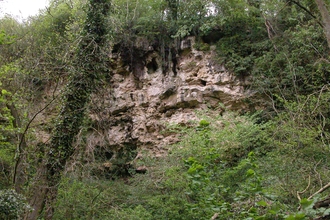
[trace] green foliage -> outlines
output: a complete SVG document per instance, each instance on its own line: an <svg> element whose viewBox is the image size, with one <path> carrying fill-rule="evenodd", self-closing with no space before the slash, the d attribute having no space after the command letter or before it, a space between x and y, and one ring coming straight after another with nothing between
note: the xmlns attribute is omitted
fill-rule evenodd
<svg viewBox="0 0 330 220"><path fill-rule="evenodd" d="M51 16L47 16L46 20L51 18L51 20L49 21L43 21L45 22L49 22L50 24L46 26L45 31L49 31L49 33L56 33L60 35L61 37L65 37L70 25L73 21L72 8L67 4L63 3L61 4L57 4L50 13ZM48 29L51 28L53 29Z"/></svg>
<svg viewBox="0 0 330 220"><path fill-rule="evenodd" d="M0 218L4 220L9 220L20 219L21 215L26 211L30 211L32 209L31 208L26 201L25 197L19 194L18 194L13 190L0 190Z"/></svg>
<svg viewBox="0 0 330 220"><path fill-rule="evenodd" d="M268 179L264 181L269 184L270 190L274 193L279 195L279 199L284 202L290 204L297 203L296 196L297 191L302 191L308 185L310 185L300 197L307 197L315 192L315 189L322 188L322 181L329 182L329 172L326 165L330 159L329 156L329 130L327 115L329 109L325 106L329 97L329 93L328 88L324 88L320 92L307 96L298 96L299 101L290 101L282 100L285 111L281 112L274 120L273 125L268 128L272 138L273 151L269 152L262 162L262 168L263 172L268 174Z"/></svg>
<svg viewBox="0 0 330 220"><path fill-rule="evenodd" d="M189 129L181 128L182 135L186 135L179 145L190 146L189 150L192 155L199 155L199 152L204 150L208 151L210 148L214 148L219 155L220 153L220 158L230 165L234 164L253 150L262 153L266 147L267 148L268 137L264 129L270 125L266 124L257 124L253 121L257 119L257 115L249 116L239 116L232 112L221 116L217 115L203 116L206 119L201 120L197 128ZM215 123L210 123L211 120ZM190 154L186 156L189 157Z"/></svg>
<svg viewBox="0 0 330 220"><path fill-rule="evenodd" d="M10 182L11 172L11 168L14 164L15 151L16 151L17 138L16 137L18 129L14 125L15 120L11 112L8 108L11 104L11 100L12 94L8 91L2 88L1 83L0 85L0 142L0 166L1 172L0 170L1 175L0 180L0 189L7 188Z"/></svg>
<svg viewBox="0 0 330 220"><path fill-rule="evenodd" d="M115 43L121 40L122 46L128 45L132 42L134 44L137 37L142 36L150 40L155 40L159 35L162 31L166 31L165 26L163 19L163 15L162 11L164 8L164 3L162 0L152 1L143 0L145 1L128 0L130 1L114 1L113 4L114 5L112 14L111 19L112 24L114 28L112 33L114 38Z"/></svg>
<svg viewBox="0 0 330 220"><path fill-rule="evenodd" d="M47 161L47 164L50 169L50 175L54 174L59 175L60 171L63 169L67 159L73 154L74 150L72 145L75 135L77 135L83 122L86 104L89 100L91 93L96 89L97 83L99 83L101 74L106 71L104 64L105 57L100 48L106 44L106 34L107 30L105 26L106 16L109 10L110 5L109 1L105 0L96 4L93 0L89 2L90 8L87 13L85 24L82 35L83 39L80 43L77 53L77 64L76 68L80 70L74 71L66 89L66 93L63 99L63 106L52 135L49 157Z"/></svg>
<svg viewBox="0 0 330 220"><path fill-rule="evenodd" d="M267 38L267 34L264 27L264 21L259 17L253 17L247 14L238 14L240 15L229 17L225 22L223 26L224 37L220 39L217 43L217 49L221 62L231 71L238 75L245 76L250 74L254 67L255 60L263 56L264 52L270 50L271 46L270 42Z"/></svg>
<svg viewBox="0 0 330 220"><path fill-rule="evenodd" d="M275 39L274 44L276 47L276 51L271 50L255 60L256 64L253 71L255 87L260 91L270 94L281 94L287 99L293 99L297 95L306 95L321 89L323 85L328 82L329 66L329 62L323 57L327 57L328 49L324 46L326 42L323 36L322 30L318 25L311 23L303 25L298 25L292 29L284 31L283 36Z"/></svg>
<svg viewBox="0 0 330 220"><path fill-rule="evenodd" d="M210 49L210 45L206 43L200 42L198 44L197 42L194 46L194 48L200 51L209 51Z"/></svg>
<svg viewBox="0 0 330 220"><path fill-rule="evenodd" d="M319 16L314 0L293 1L195 0L188 1L168 0L116 0L112 1L111 16L105 15L109 5L95 8L98 1L90 1L84 9L84 1L53 0L47 10L22 25L9 18L0 19L0 34L0 163L5 179L10 176L9 168L14 162L14 155L17 144L17 131L8 104L17 103L21 115L28 116L36 110L32 107L36 98L43 99L40 95L43 87L32 84L34 79L52 88L59 82L70 82L62 101L68 103L62 110L63 115L53 124L59 127L53 132L52 147L49 155L54 157L47 161L55 173L64 167L64 162L73 153L72 140L81 128L85 107L91 93L103 78L99 73L108 73L109 44L114 45L119 44L123 56L131 63L144 56L150 45L161 54L163 67L168 57L167 52L177 48L181 38L191 35L196 36L195 50L209 51L210 43L203 43L201 39L216 30L221 33L215 41L220 63L239 76L250 76L253 90L268 96L268 110L262 113L268 118L262 118L258 115L240 115L228 112L222 116L203 113L200 121L191 123L191 127L173 126L169 131L179 133L182 138L179 144L171 147L167 158L142 162L153 169L144 176L135 175L131 178L103 182L90 179L78 180L81 176L62 179L55 219L210 219L216 212L220 219L305 219L329 214L329 209L314 210L311 206L319 199L327 195L322 193L311 201L304 199L299 202L298 196L306 199L325 184L329 179L330 112L328 104L330 96L328 85L330 68L329 53L323 31L317 20ZM186 68L194 68L197 64L191 61ZM61 168L57 170L51 166L59 164ZM69 79L65 78L70 72L74 76ZM1 188L5 187L4 181L1 176ZM125 164L125 158L119 158L121 164ZM299 204L302 208L300 212L295 211ZM123 154L128 158L135 155ZM30 169L35 170L34 166L30 164Z"/></svg>
<svg viewBox="0 0 330 220"><path fill-rule="evenodd" d="M0 46L1 50L0 57L0 66L4 65L10 62L14 62L17 57L18 53L19 47L17 47L18 40L21 36L22 26L16 21L15 20L8 17L5 17L1 19L0 24Z"/></svg>
<svg viewBox="0 0 330 220"><path fill-rule="evenodd" d="M209 32L216 25L214 17L211 13L211 5L212 1L206 0L208 1L202 0L194 0L192 1L183 1L178 4L178 16L176 22L177 26L175 37L180 37L182 38L191 35L197 36L197 38Z"/></svg>
<svg viewBox="0 0 330 220"><path fill-rule="evenodd" d="M62 201L60 203L58 202L56 206L57 211L54 216L55 219L89 219L97 217L100 219L105 215L100 211L102 204L102 200L105 199L103 191L105 189L100 189L87 183L79 182L75 180L71 180L68 178L64 178L59 188L58 201Z"/></svg>
<svg viewBox="0 0 330 220"><path fill-rule="evenodd" d="M300 206L303 213L299 213L295 215L293 219L304 219L301 217L307 217L312 218L316 216L319 216L324 217L329 215L330 211L330 209L328 208L324 208L324 207L317 209L314 208L314 206L318 199L319 199L317 195L314 199L310 200L309 200L305 198L300 200ZM288 219L290 219L289 217ZM302 218L299 218L300 217Z"/></svg>
<svg viewBox="0 0 330 220"><path fill-rule="evenodd" d="M16 129L14 128L13 123L14 119L6 105L7 101L6 96L10 96L11 94L7 91L3 89L0 92L0 119L1 123L0 128L0 160L5 163L10 164L12 164L14 156L15 148L15 141L13 141L13 139L15 140L15 133Z"/></svg>
<svg viewBox="0 0 330 220"><path fill-rule="evenodd" d="M9 44L13 43L13 42L15 38L14 36L8 36L4 30L1 30L0 33L0 45Z"/></svg>
<svg viewBox="0 0 330 220"><path fill-rule="evenodd" d="M139 164L151 168L145 175L135 174L132 178L118 179L114 181L87 180L79 181L72 179L65 179L61 184L56 219L87 219L93 217L97 219L105 218L130 219L208 219L217 214L219 219L304 219L324 215L330 210L324 209L316 210L312 208L317 198L312 201L302 199L300 203L301 209L300 213L295 211L299 204L296 194L310 184L310 188L300 194L301 198L306 198L317 189L321 187L316 181L330 181L327 168L328 155L325 151L327 145L320 146L316 144L321 149L315 149L315 140L314 131L307 132L303 130L305 148L293 150L294 145L290 139L288 134L296 136L293 131L297 124L292 124L292 119L297 119L301 123L299 114L314 115L301 110L304 106L305 111L308 105L305 101L303 105L288 103L284 104L291 112L281 114L281 119L265 123L260 123L259 115L241 116L227 111L223 116L217 116L215 112L201 113L201 120L192 123L190 128L173 125L169 126L170 132L179 132L181 136L181 141L170 149L168 156L160 159L145 158ZM315 101L319 100L319 107L313 109L315 113L322 109L322 94ZM310 175L310 182L305 178L300 177ZM274 130L280 128L282 133ZM307 100L314 100L311 96Z"/></svg>

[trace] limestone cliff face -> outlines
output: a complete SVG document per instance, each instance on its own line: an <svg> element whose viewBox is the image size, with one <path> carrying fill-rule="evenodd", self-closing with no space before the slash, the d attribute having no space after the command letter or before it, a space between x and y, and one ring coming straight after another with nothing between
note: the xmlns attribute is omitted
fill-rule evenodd
<svg viewBox="0 0 330 220"><path fill-rule="evenodd" d="M90 112L90 118L94 128L87 137L87 144L90 150L107 156L104 164L110 166L118 160L123 161L128 161L134 158L137 154L131 155L132 150L149 149L155 153L155 157L165 153L164 146L178 141L176 136L162 133L168 123L186 124L188 121L196 119L195 110L210 108L218 108L221 112L220 102L229 109L235 110L244 108L243 100L247 97L244 89L244 83L216 62L214 48L206 52L198 51L193 48L194 38L189 38L181 43L181 52L176 60L176 64L170 62L169 72L163 73L161 66L161 57L154 51L146 49L143 59L135 57L140 63L130 67L124 64L118 54L113 54L113 70L114 74L109 84L109 88L100 89L99 93L95 94Z"/></svg>

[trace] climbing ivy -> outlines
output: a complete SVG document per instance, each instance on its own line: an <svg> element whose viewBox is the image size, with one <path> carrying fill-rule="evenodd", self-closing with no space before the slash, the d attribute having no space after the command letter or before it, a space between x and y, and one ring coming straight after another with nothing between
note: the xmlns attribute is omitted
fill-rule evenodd
<svg viewBox="0 0 330 220"><path fill-rule="evenodd" d="M48 187L43 198L40 198L40 194L34 193L39 196L38 200L45 200L46 210L46 219L51 219L53 215L54 204L57 196L57 188L61 178L66 162L74 152L74 148L72 144L82 125L85 114L86 107L90 99L90 95L94 91L101 76L105 70L105 54L103 50L106 40L107 29L105 24L107 14L110 8L110 4L108 0L90 0L86 7L88 8L86 21L81 36L82 39L77 51L76 62L76 68L73 72L66 89L66 93L63 98L63 106L56 122L46 154L45 168L46 176L45 181ZM30 216L37 215L43 206L40 202ZM41 185L33 190L40 190Z"/></svg>

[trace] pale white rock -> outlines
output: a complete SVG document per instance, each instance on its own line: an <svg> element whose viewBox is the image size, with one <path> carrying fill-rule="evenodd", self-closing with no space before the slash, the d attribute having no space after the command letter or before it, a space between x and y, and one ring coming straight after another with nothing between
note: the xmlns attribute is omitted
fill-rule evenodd
<svg viewBox="0 0 330 220"><path fill-rule="evenodd" d="M104 96L93 96L93 102L97 110L89 115L94 124L103 125L95 128L99 132L91 132L92 138L87 138L88 145L103 145L110 148L118 149L124 146L133 145L138 149L149 149L157 156L165 153L164 147L179 140L177 135L165 132L167 124L177 124L189 126L191 121L198 119L194 111L204 109L208 106L217 109L222 102L228 109L238 110L246 108L243 100L252 93L244 89L245 83L229 72L221 65L216 63L215 46L211 47L211 51L205 52L193 50L194 38L190 37L181 42L181 49L185 51L178 58L178 66L177 73L170 72L162 73L160 62L161 58L157 53L150 51L144 59L145 66L138 77L134 76L127 66L123 66L122 61L118 57L116 61L117 65L109 87L103 90ZM150 69L151 62L158 63L157 69ZM151 48L142 41L140 43L143 47Z"/></svg>

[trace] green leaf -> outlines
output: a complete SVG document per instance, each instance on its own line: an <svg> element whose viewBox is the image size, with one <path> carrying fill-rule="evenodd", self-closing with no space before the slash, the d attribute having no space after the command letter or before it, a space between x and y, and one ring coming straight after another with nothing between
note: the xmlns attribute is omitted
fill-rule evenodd
<svg viewBox="0 0 330 220"><path fill-rule="evenodd" d="M268 206L267 202L266 202L263 200L260 201L256 203L258 206L267 207Z"/></svg>
<svg viewBox="0 0 330 220"><path fill-rule="evenodd" d="M248 158L254 157L255 155L256 154L252 151L248 153Z"/></svg>
<svg viewBox="0 0 330 220"><path fill-rule="evenodd" d="M248 169L246 173L248 177L253 176L251 175L255 175L255 171L251 169L249 169L249 171Z"/></svg>
<svg viewBox="0 0 330 220"><path fill-rule="evenodd" d="M254 207L253 207L249 209L249 213L255 213L253 214L257 213L258 210Z"/></svg>
<svg viewBox="0 0 330 220"><path fill-rule="evenodd" d="M1 91L2 95L9 95L11 93L7 91L8 90L2 89Z"/></svg>
<svg viewBox="0 0 330 220"><path fill-rule="evenodd" d="M302 208L306 208L312 205L313 204L313 200L309 200L305 198L301 200L300 203L302 207Z"/></svg>
<svg viewBox="0 0 330 220"><path fill-rule="evenodd" d="M268 210L269 215L270 214L274 214L273 215L277 214L277 211L270 209L272 210Z"/></svg>
<svg viewBox="0 0 330 220"><path fill-rule="evenodd" d="M326 209L323 213L323 216L326 216L330 214L330 208Z"/></svg>
<svg viewBox="0 0 330 220"><path fill-rule="evenodd" d="M285 219L286 220L304 220L305 218L305 214L301 213L297 213L299 214L287 216Z"/></svg>

